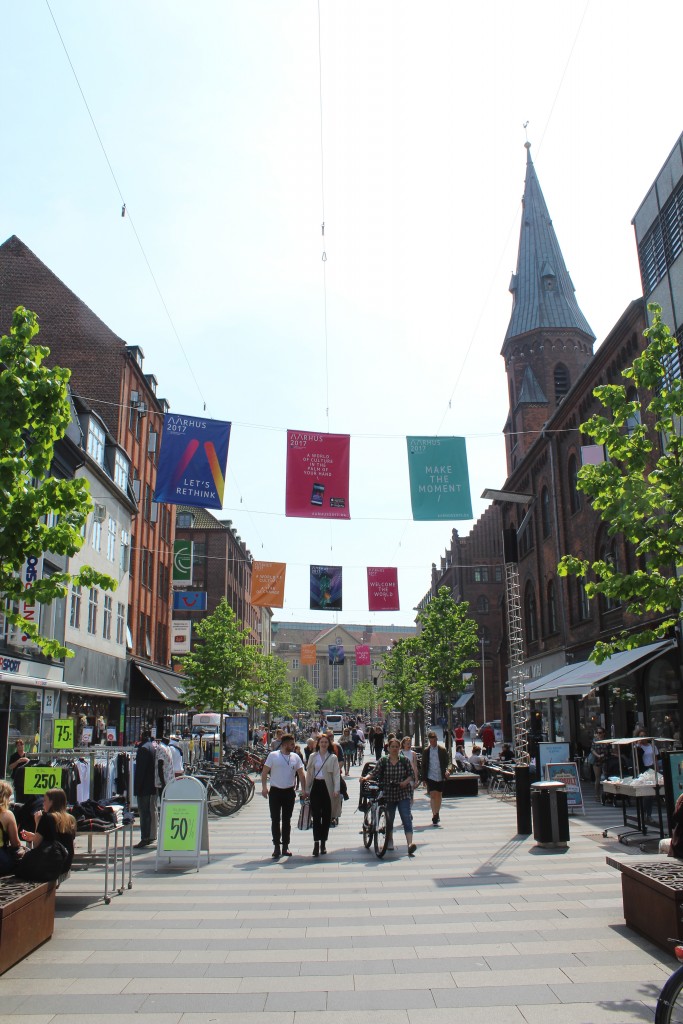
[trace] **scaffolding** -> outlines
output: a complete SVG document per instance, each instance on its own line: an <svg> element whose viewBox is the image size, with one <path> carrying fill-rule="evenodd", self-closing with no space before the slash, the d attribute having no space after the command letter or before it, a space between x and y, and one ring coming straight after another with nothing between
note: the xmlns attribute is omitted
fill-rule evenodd
<svg viewBox="0 0 683 1024"><path fill-rule="evenodd" d="M524 653L520 588L518 566L516 562L505 562L506 602L508 617L509 663L509 681L508 686L511 704L515 757L517 764L528 765L530 760L528 746L528 725L530 713L530 705L525 686Z"/></svg>

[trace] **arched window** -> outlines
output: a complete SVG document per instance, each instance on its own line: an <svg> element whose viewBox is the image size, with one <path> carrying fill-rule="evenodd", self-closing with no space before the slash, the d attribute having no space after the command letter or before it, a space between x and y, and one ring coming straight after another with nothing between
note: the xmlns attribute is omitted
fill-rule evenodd
<svg viewBox="0 0 683 1024"><path fill-rule="evenodd" d="M570 389L570 381L569 372L566 366L559 362L555 367L554 372L555 400L558 406Z"/></svg>
<svg viewBox="0 0 683 1024"><path fill-rule="evenodd" d="M554 633L558 631L556 604L554 580L547 583L546 596L547 620L548 626L548 633Z"/></svg>
<svg viewBox="0 0 683 1024"><path fill-rule="evenodd" d="M527 644L533 644L537 639L537 613L535 596L531 583L528 583L526 588L525 597L525 618L526 636Z"/></svg>
<svg viewBox="0 0 683 1024"><path fill-rule="evenodd" d="M572 514L576 513L581 507L581 498L578 489L578 464L576 456L572 453L569 457L568 462L568 471L569 491L570 507Z"/></svg>
<svg viewBox="0 0 683 1024"><path fill-rule="evenodd" d="M478 598L477 603L477 611L483 613L488 613L489 609L489 603L488 598L482 595Z"/></svg>
<svg viewBox="0 0 683 1024"><path fill-rule="evenodd" d="M630 436L641 423L640 409L636 408L631 415L626 418L626 433ZM638 402L638 394L636 389L632 387L627 390L627 398L629 402Z"/></svg>
<svg viewBox="0 0 683 1024"><path fill-rule="evenodd" d="M577 577L577 605L578 617L580 621L584 621L590 619L590 606L585 587L585 579L581 577Z"/></svg>
<svg viewBox="0 0 683 1024"><path fill-rule="evenodd" d="M606 535L605 531L603 530L598 540L596 553L598 559L611 565L617 573L619 570L619 565L617 549L614 540ZM613 597L607 596L602 596L601 601L601 608L605 611L609 611L619 607L621 603Z"/></svg>
<svg viewBox="0 0 683 1024"><path fill-rule="evenodd" d="M541 504L542 524L543 538L549 538L551 531L550 497L548 488L544 486L541 493Z"/></svg>

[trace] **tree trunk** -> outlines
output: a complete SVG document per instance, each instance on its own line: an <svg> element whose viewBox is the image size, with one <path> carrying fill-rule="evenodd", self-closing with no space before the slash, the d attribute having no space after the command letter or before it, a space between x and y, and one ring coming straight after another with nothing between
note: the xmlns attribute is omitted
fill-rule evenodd
<svg viewBox="0 0 683 1024"><path fill-rule="evenodd" d="M452 738L453 732L453 716L452 699L452 695L449 693L447 696L448 703L447 722L449 741L447 749L451 750L450 749L450 742Z"/></svg>

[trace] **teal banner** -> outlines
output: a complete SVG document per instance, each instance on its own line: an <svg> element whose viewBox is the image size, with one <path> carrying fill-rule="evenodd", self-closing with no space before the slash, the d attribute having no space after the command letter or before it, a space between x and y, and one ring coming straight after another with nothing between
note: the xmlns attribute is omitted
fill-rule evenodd
<svg viewBox="0 0 683 1024"><path fill-rule="evenodd" d="M407 445L413 519L425 521L444 520L472 520L472 510L465 438L459 437L407 437Z"/></svg>

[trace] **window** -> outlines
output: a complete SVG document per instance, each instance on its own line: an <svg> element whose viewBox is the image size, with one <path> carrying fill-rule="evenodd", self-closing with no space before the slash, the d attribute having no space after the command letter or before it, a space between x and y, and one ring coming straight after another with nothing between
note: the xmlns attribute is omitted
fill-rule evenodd
<svg viewBox="0 0 683 1024"><path fill-rule="evenodd" d="M117 526L117 522L109 516L108 521L107 548L107 557L110 562L115 562Z"/></svg>
<svg viewBox="0 0 683 1024"><path fill-rule="evenodd" d="M82 591L80 586L72 585L71 591L69 624L71 628L78 629L80 628L81 601L81 595Z"/></svg>
<svg viewBox="0 0 683 1024"><path fill-rule="evenodd" d="M138 653L148 658L151 658L151 650L150 616L140 612L139 619L137 643L137 647Z"/></svg>
<svg viewBox="0 0 683 1024"><path fill-rule="evenodd" d="M135 544L134 537L131 533L130 540L130 546L129 569L129 574L132 581L134 574L135 548Z"/></svg>
<svg viewBox="0 0 683 1024"><path fill-rule="evenodd" d="M548 488L544 486L541 493L541 505L542 525L543 537L548 538L551 533L551 523L550 498Z"/></svg>
<svg viewBox="0 0 683 1024"><path fill-rule="evenodd" d="M155 645L155 655L157 662L164 664L168 663L167 627L165 623L157 622L156 628Z"/></svg>
<svg viewBox="0 0 683 1024"><path fill-rule="evenodd" d="M502 582L503 576L503 570L502 566L498 565L495 568L495 582Z"/></svg>
<svg viewBox="0 0 683 1024"><path fill-rule="evenodd" d="M152 492L151 488L149 484L145 484L144 495L143 516L145 520L149 522L151 518Z"/></svg>
<svg viewBox="0 0 683 1024"><path fill-rule="evenodd" d="M317 660L316 663L312 667L313 684L315 688L319 689L320 685L320 664Z"/></svg>
<svg viewBox="0 0 683 1024"><path fill-rule="evenodd" d="M171 515L169 505L159 505L160 525L160 535L162 540L170 541Z"/></svg>
<svg viewBox="0 0 683 1024"><path fill-rule="evenodd" d="M477 611L484 614L489 612L489 603L488 598L482 595L477 600Z"/></svg>
<svg viewBox="0 0 683 1024"><path fill-rule="evenodd" d="M191 529L193 525L193 517L191 513L177 513L176 520L176 525L178 529Z"/></svg>
<svg viewBox="0 0 683 1024"><path fill-rule="evenodd" d="M518 551L520 559L528 554L534 547L535 530L534 529L534 517L532 513L529 517L521 533L518 538Z"/></svg>
<svg viewBox="0 0 683 1024"><path fill-rule="evenodd" d="M537 613L535 596L532 585L528 583L525 594L525 618L526 636L527 644L533 644L537 639Z"/></svg>
<svg viewBox="0 0 683 1024"><path fill-rule="evenodd" d="M547 585L546 598L548 633L554 633L558 631L555 592L554 582L550 581Z"/></svg>
<svg viewBox="0 0 683 1024"><path fill-rule="evenodd" d="M125 605L119 602L117 604L116 633L116 643L121 646L125 643L126 621L126 612Z"/></svg>
<svg viewBox="0 0 683 1024"><path fill-rule="evenodd" d="M297 658L293 658L292 660L291 667L293 671L297 671L299 668L299 659Z"/></svg>
<svg viewBox="0 0 683 1024"><path fill-rule="evenodd" d="M332 687L336 689L339 687L340 679L340 675L339 671L340 667L338 664L332 665Z"/></svg>
<svg viewBox="0 0 683 1024"><path fill-rule="evenodd" d="M103 467L104 461L105 441L106 437L104 429L94 419L90 418L88 422L87 453L97 462Z"/></svg>
<svg viewBox="0 0 683 1024"><path fill-rule="evenodd" d="M103 630L102 635L105 640L111 640L112 615L113 609L113 603L111 595L105 594L104 598L103 621Z"/></svg>
<svg viewBox="0 0 683 1024"><path fill-rule="evenodd" d="M578 617L580 621L584 621L590 619L590 607L588 598L585 587L585 580L580 577L577 580L577 592L578 600L577 605Z"/></svg>
<svg viewBox="0 0 683 1024"><path fill-rule="evenodd" d="M117 450L115 453L114 476L114 481L121 490L125 491L127 490L130 467L129 461L123 453Z"/></svg>
<svg viewBox="0 0 683 1024"><path fill-rule="evenodd" d="M157 574L157 592L159 597L165 600L168 599L170 587L169 586L169 571L167 566L163 562L159 562Z"/></svg>
<svg viewBox="0 0 683 1024"><path fill-rule="evenodd" d="M488 582L489 576L488 570L488 566L479 566L474 568L474 582Z"/></svg>
<svg viewBox="0 0 683 1024"><path fill-rule="evenodd" d="M87 629L88 633L95 635L97 631L98 598L99 596L97 588L89 588L88 613L88 620Z"/></svg>
<svg viewBox="0 0 683 1024"><path fill-rule="evenodd" d="M576 457L573 453L569 456L568 463L568 470L569 492L570 506L572 515L581 509L581 503L580 493L578 490L578 465Z"/></svg>
<svg viewBox="0 0 683 1024"><path fill-rule="evenodd" d="M140 581L142 586L151 590L153 585L153 553L144 547L141 551L141 564Z"/></svg>
<svg viewBox="0 0 683 1024"><path fill-rule="evenodd" d="M666 272L666 257L661 222L657 221L651 230L641 243L639 247L639 256L644 296L649 296Z"/></svg>
<svg viewBox="0 0 683 1024"><path fill-rule="evenodd" d="M120 571L124 573L128 571L130 566L130 547L131 541L129 533L127 531L122 529L121 532L120 551L119 564Z"/></svg>
<svg viewBox="0 0 683 1024"><path fill-rule="evenodd" d="M92 546L95 551L100 552L102 540L102 522L98 517L97 508L93 514L92 527Z"/></svg>
<svg viewBox="0 0 683 1024"><path fill-rule="evenodd" d="M640 427L641 421L640 408L635 408L631 414L627 417L625 426L627 435L631 436L639 425ZM636 388L629 388L627 392L627 400L630 402L638 402L638 394Z"/></svg>
<svg viewBox="0 0 683 1024"><path fill-rule="evenodd" d="M603 537L598 547L598 559L612 566L615 572L619 572L619 567L617 551L614 542L609 538ZM600 600L600 606L603 611L609 611L618 608L620 605L619 601L613 597L601 595Z"/></svg>
<svg viewBox="0 0 683 1024"><path fill-rule="evenodd" d="M559 405L570 389L570 379L568 369L564 364L558 363L554 370L554 377L555 397L556 405Z"/></svg>

